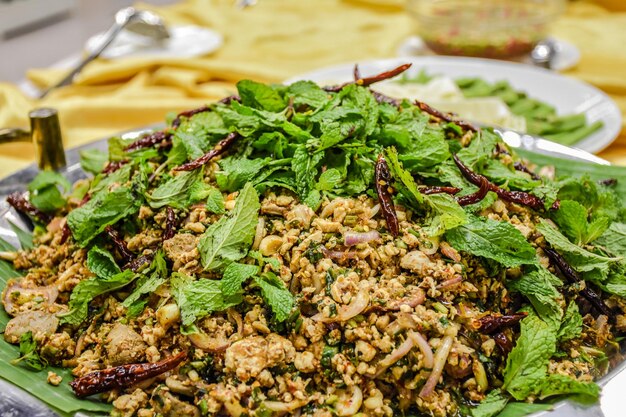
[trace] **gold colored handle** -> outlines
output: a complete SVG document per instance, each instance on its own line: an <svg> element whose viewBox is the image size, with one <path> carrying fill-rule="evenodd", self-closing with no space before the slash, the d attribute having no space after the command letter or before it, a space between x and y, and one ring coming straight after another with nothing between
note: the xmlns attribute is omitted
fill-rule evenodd
<svg viewBox="0 0 626 417"><path fill-rule="evenodd" d="M50 108L40 108L32 111L29 114L31 125L31 136L36 149L38 164L40 169L45 170L56 170L65 166L66 162L57 110Z"/></svg>
<svg viewBox="0 0 626 417"><path fill-rule="evenodd" d="M6 143L23 142L31 142L31 137L30 132L22 129L14 128L4 128L0 130L0 144Z"/></svg>
<svg viewBox="0 0 626 417"><path fill-rule="evenodd" d="M31 132L22 129L14 128L6 128L0 129L0 144L6 143L25 142L34 142L38 164L39 168L43 170L56 170L65 166L66 162L57 110L50 108L38 108L29 113L31 128Z"/></svg>

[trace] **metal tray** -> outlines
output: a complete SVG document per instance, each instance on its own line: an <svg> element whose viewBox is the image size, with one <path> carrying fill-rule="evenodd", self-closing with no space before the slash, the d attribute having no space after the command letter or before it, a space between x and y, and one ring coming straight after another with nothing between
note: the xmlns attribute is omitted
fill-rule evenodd
<svg viewBox="0 0 626 417"><path fill-rule="evenodd" d="M626 410L622 404L623 392L626 388L626 361L619 364L597 383L602 386L602 395L599 403L587 405L566 401L555 403L553 411L537 413L532 417L626 417ZM26 168L0 180L0 236L12 244L19 245L17 237L10 227L8 220L25 229L29 226L21 218L5 201L5 197L12 192L26 190L28 183L34 178L38 171L37 166L33 164ZM45 404L25 391L7 381L0 379L0 416L13 417L59 417L57 413L48 408ZM87 149L107 150L107 138L92 143L71 149L66 152L67 167L60 171L71 183L86 177L79 163L79 151ZM560 155L566 158L589 162L597 162L597 157L586 157L583 153L573 157L571 153L561 153L550 150L552 155ZM125 139L134 138L148 131L158 129L162 125L156 125L120 134ZM88 415L77 412L76 417L84 417ZM1 362L0 366L13 366Z"/></svg>

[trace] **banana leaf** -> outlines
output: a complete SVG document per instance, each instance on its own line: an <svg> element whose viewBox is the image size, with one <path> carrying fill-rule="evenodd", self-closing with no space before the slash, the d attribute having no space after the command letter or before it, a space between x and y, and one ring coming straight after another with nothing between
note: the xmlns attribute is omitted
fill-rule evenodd
<svg viewBox="0 0 626 417"><path fill-rule="evenodd" d="M93 399L78 399L73 393L68 383L73 378L69 369L53 367L49 367L42 371L35 372L18 365L12 365L11 361L19 357L19 347L6 342L3 338L0 338L0 377L30 393L48 405L61 416L72 416L78 412L82 412L93 415L108 414L111 409L111 405ZM0 261L0 288L4 289L8 280L21 275L13 269L11 264L5 261ZM58 386L54 386L47 383L47 373L50 370L63 377L63 382ZM2 307L0 310L0 327L3 331L10 318ZM14 251L15 248L0 237L0 251ZM22 236L21 241L27 237Z"/></svg>

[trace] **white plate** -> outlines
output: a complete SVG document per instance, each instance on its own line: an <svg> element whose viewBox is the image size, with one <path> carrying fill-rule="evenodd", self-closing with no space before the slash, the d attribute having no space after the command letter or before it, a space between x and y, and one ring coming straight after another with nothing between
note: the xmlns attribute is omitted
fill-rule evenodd
<svg viewBox="0 0 626 417"><path fill-rule="evenodd" d="M124 57L159 58L189 58L208 54L221 46L223 42L223 36L216 31L203 27L187 25L167 27L171 37L161 42L156 42L149 38L123 29L112 43L102 52L101 57L109 59ZM88 52L92 52L102 43L105 34L103 32L91 37L87 42L85 48Z"/></svg>
<svg viewBox="0 0 626 417"><path fill-rule="evenodd" d="M530 97L543 101L555 107L558 114L585 113L588 123L592 123L598 120L603 122L603 127L574 146L578 148L594 153L606 148L618 135L621 129L621 112L614 102L603 92L592 86L572 78L557 74L551 71L527 65L486 59L439 56L435 57L409 57L364 61L358 62L361 74L365 76L376 74L408 62L414 65L407 71L407 75L415 75L423 70L430 74L439 74L453 78L468 77L479 77L489 82L507 80L515 89L526 92ZM288 84L298 80L310 80L321 83L343 80L348 81L352 79L354 63L324 68L292 77L284 82Z"/></svg>

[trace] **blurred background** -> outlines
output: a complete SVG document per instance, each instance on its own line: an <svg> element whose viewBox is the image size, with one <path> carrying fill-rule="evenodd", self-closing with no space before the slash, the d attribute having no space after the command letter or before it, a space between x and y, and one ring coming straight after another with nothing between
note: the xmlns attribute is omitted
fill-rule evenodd
<svg viewBox="0 0 626 417"><path fill-rule="evenodd" d="M398 58L414 64L409 78L395 93L415 96L468 119L525 132L596 153L613 163L626 164L626 135L622 116L626 111L626 0L248 0L150 0L138 3L130 0L0 0L0 128L28 128L28 111L38 107L52 107L58 110L66 148L80 145L124 131L162 122L168 114L197 107L233 93L238 80L248 78L263 82L278 83L305 77L325 84L351 75L354 63L363 64L364 75L386 69L383 59ZM32 143L0 144L0 177L24 167L35 159ZM341 66L333 72L318 69L331 66Z"/></svg>
<svg viewBox="0 0 626 417"><path fill-rule="evenodd" d="M0 56L11 57L0 66L0 81L8 81L17 82L24 78L27 69L51 65L63 58L81 50L87 39L95 33L105 30L110 26L116 11L134 4L131 0L0 0ZM162 5L174 3L176 0L151 0L149 4Z"/></svg>

